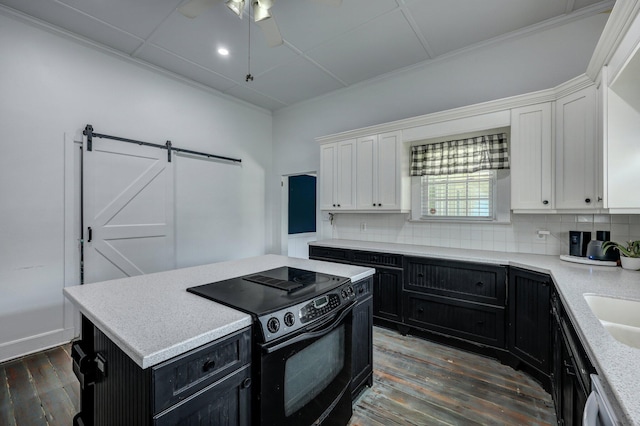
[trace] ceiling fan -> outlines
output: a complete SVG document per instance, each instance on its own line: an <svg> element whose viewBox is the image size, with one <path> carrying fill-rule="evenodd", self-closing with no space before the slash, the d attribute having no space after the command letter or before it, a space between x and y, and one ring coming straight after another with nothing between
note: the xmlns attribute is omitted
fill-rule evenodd
<svg viewBox="0 0 640 426"><path fill-rule="evenodd" d="M270 10L276 0L249 0L250 4L253 9L253 15L254 21L262 29L269 47L274 47L282 44L283 40L276 22L270 11ZM195 18L207 9L217 3L223 0L189 0L177 9L180 13L189 18ZM226 6L242 19L245 7L245 0L225 0ZM335 6L339 6L343 0L314 0L316 1Z"/></svg>

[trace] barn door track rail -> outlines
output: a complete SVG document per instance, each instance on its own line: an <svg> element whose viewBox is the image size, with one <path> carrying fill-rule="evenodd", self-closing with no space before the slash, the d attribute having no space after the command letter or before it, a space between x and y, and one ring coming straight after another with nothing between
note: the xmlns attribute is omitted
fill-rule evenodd
<svg viewBox="0 0 640 426"><path fill-rule="evenodd" d="M163 149L167 149L168 153L168 162L171 162L171 151L179 152L227 161L241 163L241 159L205 153L181 148L173 147L171 141L166 141L165 145L141 141L104 134L94 133L92 125L88 124L82 133L87 137L87 150L92 152L92 140L94 137L99 138L111 139L113 140L130 143L158 148Z"/></svg>

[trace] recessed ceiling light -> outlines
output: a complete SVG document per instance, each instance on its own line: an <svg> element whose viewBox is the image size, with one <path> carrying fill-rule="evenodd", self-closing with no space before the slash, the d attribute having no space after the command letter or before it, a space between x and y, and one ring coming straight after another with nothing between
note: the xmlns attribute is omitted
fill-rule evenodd
<svg viewBox="0 0 640 426"><path fill-rule="evenodd" d="M229 55L229 53L228 49L222 47L217 50L217 51L220 55L225 56Z"/></svg>

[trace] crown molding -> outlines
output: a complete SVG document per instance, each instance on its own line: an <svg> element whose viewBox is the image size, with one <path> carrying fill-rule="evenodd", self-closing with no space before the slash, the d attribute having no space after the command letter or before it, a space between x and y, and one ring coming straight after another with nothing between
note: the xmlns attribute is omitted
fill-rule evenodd
<svg viewBox="0 0 640 426"><path fill-rule="evenodd" d="M640 10L640 0L617 0L614 6L588 65L586 73L593 81L600 81L599 75L603 66L607 65Z"/></svg>
<svg viewBox="0 0 640 426"><path fill-rule="evenodd" d="M489 114L540 103L553 102L560 98L593 85L594 83L587 75L583 74L553 88L485 102L429 114L366 127L319 137L314 140L321 144L329 143L366 136L394 131L398 131L476 116Z"/></svg>

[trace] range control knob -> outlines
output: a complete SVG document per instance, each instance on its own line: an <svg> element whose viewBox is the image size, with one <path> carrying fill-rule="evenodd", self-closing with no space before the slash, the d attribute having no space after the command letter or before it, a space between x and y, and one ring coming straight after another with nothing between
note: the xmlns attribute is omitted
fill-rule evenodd
<svg viewBox="0 0 640 426"><path fill-rule="evenodd" d="M284 322L287 327L290 327L294 325L295 321L295 317L293 313L291 312L287 312L284 316Z"/></svg>
<svg viewBox="0 0 640 426"><path fill-rule="evenodd" d="M274 317L272 317L268 320L267 325L268 332L275 333L278 331L280 327L280 323L278 319Z"/></svg>
<svg viewBox="0 0 640 426"><path fill-rule="evenodd" d="M343 299L347 299L348 297L348 293L346 289L343 289L341 292L341 294L343 298Z"/></svg>

